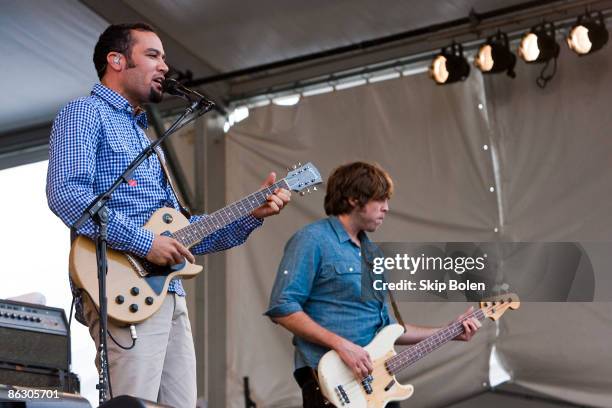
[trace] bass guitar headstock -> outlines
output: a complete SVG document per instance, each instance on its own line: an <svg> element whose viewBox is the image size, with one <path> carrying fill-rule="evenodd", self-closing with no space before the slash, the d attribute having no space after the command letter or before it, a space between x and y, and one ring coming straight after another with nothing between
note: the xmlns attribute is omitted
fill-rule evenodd
<svg viewBox="0 0 612 408"><path fill-rule="evenodd" d="M517 295L513 293L509 293L507 294L501 295L486 299L485 299L480 302L480 308L486 317L488 317L495 321L501 317L505 312L506 310L510 309L514 310L520 308L520 301Z"/></svg>

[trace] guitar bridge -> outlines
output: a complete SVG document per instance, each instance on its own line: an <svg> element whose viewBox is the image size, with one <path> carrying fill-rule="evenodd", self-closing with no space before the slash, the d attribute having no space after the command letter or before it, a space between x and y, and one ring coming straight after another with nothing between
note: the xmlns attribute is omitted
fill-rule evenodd
<svg viewBox="0 0 612 408"><path fill-rule="evenodd" d="M136 273L138 273L142 278L146 277L149 273L141 264L140 262L131 255L129 254L125 254L126 257L128 261Z"/></svg>

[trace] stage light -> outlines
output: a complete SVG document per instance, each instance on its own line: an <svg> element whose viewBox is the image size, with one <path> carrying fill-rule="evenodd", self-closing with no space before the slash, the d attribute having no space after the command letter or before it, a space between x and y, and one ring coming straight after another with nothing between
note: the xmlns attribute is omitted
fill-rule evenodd
<svg viewBox="0 0 612 408"><path fill-rule="evenodd" d="M609 34L607 29L601 12L597 12L595 16L591 13L586 13L578 18L576 23L570 30L567 38L567 42L570 49L581 56L592 53L600 49L608 42Z"/></svg>
<svg viewBox="0 0 612 408"><path fill-rule="evenodd" d="M469 65L463 54L463 49L461 44L452 43L454 44L441 50L440 54L436 55L429 69L429 74L437 84L446 84L464 80L468 77L470 69Z"/></svg>
<svg viewBox="0 0 612 408"><path fill-rule="evenodd" d="M510 51L508 39L506 34L498 31L496 35L488 38L486 42L480 47L474 62L477 67L485 74L492 73L497 73L506 71L508 76L513 78L516 76L514 69L516 62L516 56Z"/></svg>
<svg viewBox="0 0 612 408"><path fill-rule="evenodd" d="M559 45L555 39L555 30L552 23L544 23L535 27L529 32L524 35L521 41L518 51L520 57L527 63L542 63L547 62L554 58L558 57L560 49Z"/></svg>

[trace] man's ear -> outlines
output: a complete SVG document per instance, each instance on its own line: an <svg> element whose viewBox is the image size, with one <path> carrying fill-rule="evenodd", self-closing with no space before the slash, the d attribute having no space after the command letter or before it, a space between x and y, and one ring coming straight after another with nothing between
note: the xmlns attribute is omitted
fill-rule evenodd
<svg viewBox="0 0 612 408"><path fill-rule="evenodd" d="M350 206L351 205L352 208L356 208L359 207L359 201L355 198L348 198L348 202Z"/></svg>
<svg viewBox="0 0 612 408"><path fill-rule="evenodd" d="M123 59L123 55L117 52L111 52L107 54L107 67L112 70L116 72L120 72L122 70L124 57Z"/></svg>

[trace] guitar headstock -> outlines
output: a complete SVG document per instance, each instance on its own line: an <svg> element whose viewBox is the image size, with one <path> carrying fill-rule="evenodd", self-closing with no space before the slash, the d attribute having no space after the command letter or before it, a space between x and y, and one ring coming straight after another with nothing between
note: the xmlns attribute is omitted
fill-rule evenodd
<svg viewBox="0 0 612 408"><path fill-rule="evenodd" d="M495 321L501 317L505 311L509 308L513 310L520 308L520 301L517 295L513 293L508 293L510 294L505 294L486 299L480 302L480 308L486 317L488 317Z"/></svg>
<svg viewBox="0 0 612 408"><path fill-rule="evenodd" d="M316 185L323 183L318 169L310 162L303 165L294 166L292 170L288 172L287 176L285 178L290 190L298 192L302 195L306 193L303 191L307 188L306 192L310 192L310 187L313 187L313 190L316 191Z"/></svg>

